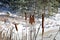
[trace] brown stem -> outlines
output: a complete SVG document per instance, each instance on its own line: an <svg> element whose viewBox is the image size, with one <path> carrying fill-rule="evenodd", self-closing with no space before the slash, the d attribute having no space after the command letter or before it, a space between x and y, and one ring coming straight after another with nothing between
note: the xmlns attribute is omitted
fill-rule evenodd
<svg viewBox="0 0 60 40"><path fill-rule="evenodd" d="M44 28L44 14L42 14L42 38L43 40Z"/></svg>

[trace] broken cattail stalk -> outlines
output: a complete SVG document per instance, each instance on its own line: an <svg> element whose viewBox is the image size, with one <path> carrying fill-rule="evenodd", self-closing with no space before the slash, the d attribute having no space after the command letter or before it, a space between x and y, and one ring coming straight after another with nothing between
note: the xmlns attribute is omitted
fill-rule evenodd
<svg viewBox="0 0 60 40"><path fill-rule="evenodd" d="M15 24L16 31L18 31L17 24Z"/></svg>
<svg viewBox="0 0 60 40"><path fill-rule="evenodd" d="M44 14L42 14L42 40L43 40L44 28Z"/></svg>
<svg viewBox="0 0 60 40"><path fill-rule="evenodd" d="M15 26L17 32L18 30L17 25L19 24L17 23L13 23Z"/></svg>

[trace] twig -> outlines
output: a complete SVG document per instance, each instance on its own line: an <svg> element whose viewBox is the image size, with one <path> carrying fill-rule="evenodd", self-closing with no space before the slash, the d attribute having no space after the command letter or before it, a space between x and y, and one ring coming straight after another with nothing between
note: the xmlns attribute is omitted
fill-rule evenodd
<svg viewBox="0 0 60 40"><path fill-rule="evenodd" d="M53 40L57 40L55 39L59 31L59 29L53 39Z"/></svg>
<svg viewBox="0 0 60 40"><path fill-rule="evenodd" d="M40 25L37 32L37 33L35 37L35 40L36 40L38 34L40 29Z"/></svg>

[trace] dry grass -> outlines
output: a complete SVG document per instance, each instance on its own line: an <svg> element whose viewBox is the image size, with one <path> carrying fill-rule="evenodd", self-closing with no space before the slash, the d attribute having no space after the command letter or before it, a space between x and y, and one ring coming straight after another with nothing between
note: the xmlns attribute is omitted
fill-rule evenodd
<svg viewBox="0 0 60 40"><path fill-rule="evenodd" d="M57 29L53 29L55 30L50 30L46 32L44 32L44 36L48 36L53 33L55 33L59 30ZM42 34L43 33L38 34L41 36Z"/></svg>

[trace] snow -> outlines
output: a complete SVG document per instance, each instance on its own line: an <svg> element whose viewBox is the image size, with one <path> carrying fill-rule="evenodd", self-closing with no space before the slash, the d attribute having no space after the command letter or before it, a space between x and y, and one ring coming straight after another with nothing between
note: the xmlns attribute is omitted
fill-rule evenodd
<svg viewBox="0 0 60 40"><path fill-rule="evenodd" d="M24 38L26 36L26 30L27 30L28 40L29 40L29 34L30 34L30 31L29 30L31 30L30 28L31 28L32 26L36 28L37 31L40 25L40 29L37 37L37 40L41 40L42 36L41 37L42 29L41 26L43 26L41 24L42 23L42 19L40 18L40 19L35 19L36 22L35 23L34 25L29 24L28 21L27 22L24 20L24 18L21 17L20 15L20 19L16 19L21 21L17 21L15 19L12 19L10 20L10 17L9 20L7 20L6 22L2 22L2 21L0 21L0 33L2 31L2 37L4 36L3 34L5 34L5 37L7 35L8 38L10 34L10 32L12 30L12 38L13 40L16 40L16 37L17 37L17 40L21 40L22 39L22 33ZM45 21L44 21L44 28L46 28L44 29L44 38L43 38L44 40L53 40L54 36L56 35L56 32L59 30L59 27L60 27L60 21L59 20L60 20L60 14L56 14L56 15L54 15L54 17L51 18L45 18ZM18 31L16 31L14 24L11 21L13 21L14 20L15 23L18 23L17 28L18 28ZM60 33L57 34L56 38L54 39L59 40L60 39L60 36L59 35L60 35ZM0 13L0 15L5 14L5 13ZM13 16L13 14L10 14L10 16ZM14 17L17 17L17 15L14 15ZM49 38L50 35L51 37ZM53 20L52 18L54 18ZM26 29L26 28L28 28ZM52 35L52 36L51 35Z"/></svg>
<svg viewBox="0 0 60 40"><path fill-rule="evenodd" d="M5 15L7 13L3 12L0 12L0 15Z"/></svg>

